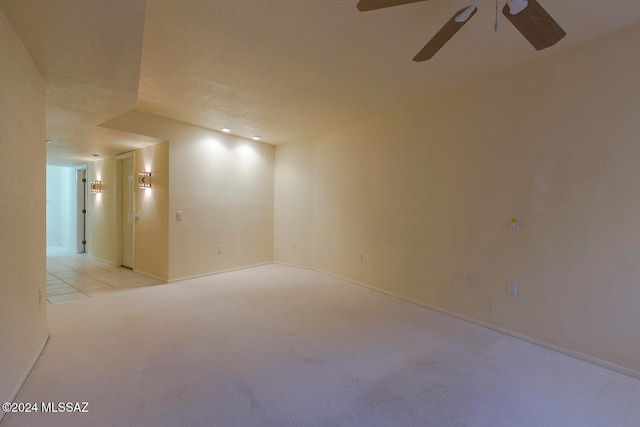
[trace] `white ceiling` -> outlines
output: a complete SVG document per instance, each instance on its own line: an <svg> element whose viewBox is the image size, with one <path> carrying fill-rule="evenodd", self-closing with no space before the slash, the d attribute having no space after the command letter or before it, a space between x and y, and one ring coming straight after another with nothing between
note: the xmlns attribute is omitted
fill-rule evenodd
<svg viewBox="0 0 640 427"><path fill-rule="evenodd" d="M460 85L517 67L632 27L640 25L640 2L629 0L606 2L599 0L538 0L569 34L555 46L538 53L499 12L500 31L493 32L496 3L491 0L479 0L477 14L431 61L416 63L411 59L444 23L471 0L434 0L362 13L356 9L357 0L121 0L0 0L0 6L18 33L47 81L47 123L49 163L70 164L91 160L94 153L104 157L155 143L162 139L129 134L99 125L132 109L217 130L227 125L235 135L248 138L257 133L267 143L278 144L309 139Z"/></svg>

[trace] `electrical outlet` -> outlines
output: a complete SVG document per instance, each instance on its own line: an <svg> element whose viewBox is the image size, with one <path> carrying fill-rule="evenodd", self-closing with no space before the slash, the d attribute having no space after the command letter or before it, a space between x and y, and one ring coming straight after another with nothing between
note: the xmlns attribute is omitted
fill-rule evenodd
<svg viewBox="0 0 640 427"><path fill-rule="evenodd" d="M472 276L468 273L464 275L464 284L467 285L471 285L472 283Z"/></svg>
<svg viewBox="0 0 640 427"><path fill-rule="evenodd" d="M518 292L518 286L517 282L508 282L507 287L507 294L513 296L517 296Z"/></svg>

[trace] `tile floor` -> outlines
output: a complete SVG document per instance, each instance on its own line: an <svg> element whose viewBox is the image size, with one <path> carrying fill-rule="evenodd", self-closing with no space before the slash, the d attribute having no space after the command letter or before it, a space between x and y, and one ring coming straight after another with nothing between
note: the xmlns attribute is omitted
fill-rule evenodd
<svg viewBox="0 0 640 427"><path fill-rule="evenodd" d="M133 271L124 267L117 267L84 254L76 254L59 247L47 247L47 303L53 305L77 299L92 297L124 289L163 284L161 281Z"/></svg>

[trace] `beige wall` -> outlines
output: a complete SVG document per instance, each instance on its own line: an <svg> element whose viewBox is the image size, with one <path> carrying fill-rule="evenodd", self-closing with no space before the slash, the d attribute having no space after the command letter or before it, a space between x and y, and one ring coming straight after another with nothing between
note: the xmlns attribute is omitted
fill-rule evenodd
<svg viewBox="0 0 640 427"><path fill-rule="evenodd" d="M134 169L136 174L140 171L152 171L153 188L149 190L140 190L134 185L135 211L139 211L141 215L135 222L134 255L134 270L164 280L168 280L168 203L169 199L168 182L169 167L168 150L168 143L161 143L134 152L135 165ZM122 172L120 162L115 156L93 162L88 165L88 181L101 180L104 187L102 193L88 193L87 210L87 254L115 265L121 265L121 209L122 186L121 177Z"/></svg>
<svg viewBox="0 0 640 427"><path fill-rule="evenodd" d="M168 221L168 276L170 281L199 276L226 270L269 262L273 261L274 173L274 147L268 145L135 111L131 111L106 123L106 127L169 141L169 187L170 191ZM176 221L176 211L183 211L183 221ZM222 245L222 253L218 255L218 245Z"/></svg>
<svg viewBox="0 0 640 427"><path fill-rule="evenodd" d="M315 185L314 180L314 145L309 143L303 144L290 144L278 147L276 153L274 179L275 183L274 196L274 213L276 220L274 224L274 256L276 260L292 264L312 266L313 228L315 211L313 202Z"/></svg>
<svg viewBox="0 0 640 427"><path fill-rule="evenodd" d="M638 195L640 146L640 86L636 79L640 56L628 54L640 46L640 30L636 30L445 94L429 102L379 117L308 143L281 146L276 149L275 219L276 261L301 264L334 273L404 297L635 371L640 373L640 309L640 226L640 199ZM519 295L513 298L505 293L508 280L519 282ZM508 223L511 216L521 217L521 232L509 232ZM471 273L473 285L464 286L464 273ZM295 251L287 242L298 240ZM357 258L362 250L364 263Z"/></svg>
<svg viewBox="0 0 640 427"><path fill-rule="evenodd" d="M46 321L46 258L45 202L46 194L45 93L44 82L24 47L0 11L0 139L0 222L2 226L0 233L0 402L11 401L17 392L44 345L47 336ZM43 304L39 306L39 292L42 292ZM0 410L0 420L5 414Z"/></svg>
<svg viewBox="0 0 640 427"><path fill-rule="evenodd" d="M119 230L118 226L119 204L118 173L117 160L115 156L89 163L87 169L87 183L96 180L102 181L103 193L94 193L88 192L87 198L86 241L87 239L86 251L89 255L115 265L121 265Z"/></svg>
<svg viewBox="0 0 640 427"><path fill-rule="evenodd" d="M169 253L170 279L174 280L273 261L273 229L274 203L273 190L274 148L265 144L246 140L191 126L177 124L170 140L170 185L171 191L169 233ZM183 211L183 221L175 221L175 211ZM218 245L222 245L222 254L218 254Z"/></svg>
<svg viewBox="0 0 640 427"><path fill-rule="evenodd" d="M163 280L168 280L168 215L169 193L169 143L161 143L135 152L135 173L142 171L152 172L152 189L136 189L135 202L136 210L140 212L140 219L136 220L135 231L135 270Z"/></svg>

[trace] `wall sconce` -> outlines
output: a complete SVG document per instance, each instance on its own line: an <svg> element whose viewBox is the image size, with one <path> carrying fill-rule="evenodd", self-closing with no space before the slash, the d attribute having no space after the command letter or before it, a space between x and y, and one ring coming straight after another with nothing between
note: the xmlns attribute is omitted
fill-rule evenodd
<svg viewBox="0 0 640 427"><path fill-rule="evenodd" d="M92 193L102 193L102 181L91 181L91 186L90 188Z"/></svg>
<svg viewBox="0 0 640 427"><path fill-rule="evenodd" d="M139 172L138 177L138 187L143 189L150 188L151 188L151 172Z"/></svg>

